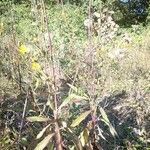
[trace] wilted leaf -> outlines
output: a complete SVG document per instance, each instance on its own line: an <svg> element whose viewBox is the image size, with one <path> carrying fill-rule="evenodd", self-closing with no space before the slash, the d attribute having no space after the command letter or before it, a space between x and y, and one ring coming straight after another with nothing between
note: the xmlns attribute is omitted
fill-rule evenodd
<svg viewBox="0 0 150 150"><path fill-rule="evenodd" d="M50 140L54 135L54 133L50 134L43 139L36 147L34 150L42 150L49 144Z"/></svg>
<svg viewBox="0 0 150 150"><path fill-rule="evenodd" d="M87 128L86 127L83 131L82 133L81 131L80 140L82 144L82 146L84 146L88 143L89 139L89 132Z"/></svg>
<svg viewBox="0 0 150 150"><path fill-rule="evenodd" d="M39 116L33 116L31 117L27 117L27 120L30 122L41 122L52 121L48 118L47 118Z"/></svg>
<svg viewBox="0 0 150 150"><path fill-rule="evenodd" d="M47 126L40 131L36 138L36 139L40 139L48 128L49 128L51 124L48 124Z"/></svg>
<svg viewBox="0 0 150 150"><path fill-rule="evenodd" d="M71 125L71 127L75 127L79 125L91 112L91 110L89 111L87 111L83 113L76 119L75 119Z"/></svg>
<svg viewBox="0 0 150 150"><path fill-rule="evenodd" d="M59 110L63 107L71 102L73 102L78 100L79 101L88 99L85 97L74 94L71 94L63 101L64 102L60 105Z"/></svg>

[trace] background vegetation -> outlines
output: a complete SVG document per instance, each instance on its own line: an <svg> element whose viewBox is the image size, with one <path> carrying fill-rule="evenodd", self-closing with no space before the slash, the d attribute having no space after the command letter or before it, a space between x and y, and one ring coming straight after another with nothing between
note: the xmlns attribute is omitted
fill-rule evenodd
<svg viewBox="0 0 150 150"><path fill-rule="evenodd" d="M0 109L0 149L5 150L41 150L45 149L52 150L54 149L59 150L65 149L70 150L125 150L150 150L150 90L150 49L149 0L134 0L130 1L126 0L58 0L1 0L0 3Z"/></svg>

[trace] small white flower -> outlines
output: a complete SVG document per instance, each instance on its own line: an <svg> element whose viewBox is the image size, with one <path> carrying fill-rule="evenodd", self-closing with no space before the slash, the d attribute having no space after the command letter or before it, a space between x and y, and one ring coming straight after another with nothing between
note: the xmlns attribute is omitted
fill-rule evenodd
<svg viewBox="0 0 150 150"><path fill-rule="evenodd" d="M112 59L120 59L124 57L125 55L125 53L126 49L122 49L118 48L119 49L115 49L115 50L108 53L108 57Z"/></svg>
<svg viewBox="0 0 150 150"><path fill-rule="evenodd" d="M86 19L84 22L84 26L88 28L92 27L93 25L93 20L91 19Z"/></svg>
<svg viewBox="0 0 150 150"><path fill-rule="evenodd" d="M93 15L98 18L102 17L101 16L100 13L95 12Z"/></svg>
<svg viewBox="0 0 150 150"><path fill-rule="evenodd" d="M112 21L113 23L113 20L111 16L108 16L107 21L111 23Z"/></svg>

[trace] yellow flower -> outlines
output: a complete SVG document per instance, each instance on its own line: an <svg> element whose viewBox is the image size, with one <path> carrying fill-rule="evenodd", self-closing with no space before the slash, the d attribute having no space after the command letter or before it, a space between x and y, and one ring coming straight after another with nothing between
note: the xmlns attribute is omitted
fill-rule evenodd
<svg viewBox="0 0 150 150"><path fill-rule="evenodd" d="M27 47L25 45L21 44L19 48L19 51L21 55L26 55L24 54L28 52L28 51Z"/></svg>
<svg viewBox="0 0 150 150"><path fill-rule="evenodd" d="M34 61L33 63L32 61L32 66L31 64L32 70L39 72L41 71L41 67L40 64Z"/></svg>

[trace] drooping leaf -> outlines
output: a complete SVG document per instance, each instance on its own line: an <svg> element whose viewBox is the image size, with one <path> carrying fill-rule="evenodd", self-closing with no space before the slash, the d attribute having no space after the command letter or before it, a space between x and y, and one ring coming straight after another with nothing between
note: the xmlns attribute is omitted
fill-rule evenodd
<svg viewBox="0 0 150 150"><path fill-rule="evenodd" d="M39 116L33 116L31 117L27 117L27 120L30 122L42 122L53 121L48 118Z"/></svg>
<svg viewBox="0 0 150 150"><path fill-rule="evenodd" d="M80 96L75 94L71 94L63 101L64 102L60 105L59 110L63 107L70 103L71 102L78 101L76 100L80 101L85 100L88 98L86 97Z"/></svg>
<svg viewBox="0 0 150 150"><path fill-rule="evenodd" d="M115 129L110 122L109 127L109 129L113 137L114 136L115 138L115 136L119 136L118 135Z"/></svg>
<svg viewBox="0 0 150 150"><path fill-rule="evenodd" d="M34 150L43 150L49 143L51 139L54 135L54 133L47 135L36 147Z"/></svg>
<svg viewBox="0 0 150 150"><path fill-rule="evenodd" d="M40 139L48 128L49 128L51 124L48 124L47 126L40 131L36 138L36 139Z"/></svg>
<svg viewBox="0 0 150 150"><path fill-rule="evenodd" d="M76 119L75 119L71 125L71 127L75 127L79 125L91 112L91 110L90 110L88 111L87 111L83 113Z"/></svg>
<svg viewBox="0 0 150 150"><path fill-rule="evenodd" d="M115 129L110 122L106 113L102 107L100 107L100 111L103 119L101 120L107 124L105 125L108 125L110 131L113 136L117 136L118 135Z"/></svg>
<svg viewBox="0 0 150 150"><path fill-rule="evenodd" d="M109 128L110 132L114 137L117 136L118 136L118 135L115 129L109 121L109 123L107 122L105 121L107 120L101 119Z"/></svg>
<svg viewBox="0 0 150 150"><path fill-rule="evenodd" d="M97 124L97 127L99 135L102 139L106 140L107 139L103 136L102 132L103 132Z"/></svg>
<svg viewBox="0 0 150 150"><path fill-rule="evenodd" d="M108 117L106 113L102 107L100 107L100 112L102 116L102 117L106 122L107 123L109 124L110 123Z"/></svg>

